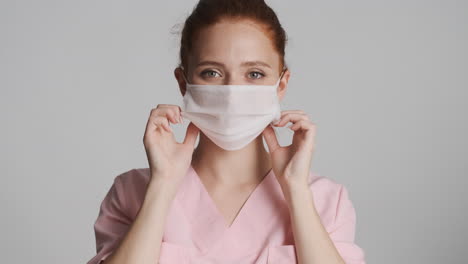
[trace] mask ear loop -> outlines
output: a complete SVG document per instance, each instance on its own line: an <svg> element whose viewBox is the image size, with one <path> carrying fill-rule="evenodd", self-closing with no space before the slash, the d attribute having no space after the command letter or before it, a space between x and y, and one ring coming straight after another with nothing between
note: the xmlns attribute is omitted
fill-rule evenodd
<svg viewBox="0 0 468 264"><path fill-rule="evenodd" d="M184 107L179 108L181 109L181 115L182 121L184 124L186 117L184 115L185 111ZM183 66L180 66L180 67L182 70L182 74L184 79L186 83L186 84L190 84L189 83L185 75L185 71ZM187 89L186 92L187 94Z"/></svg>
<svg viewBox="0 0 468 264"><path fill-rule="evenodd" d="M283 75L286 70L286 68L284 68L281 73L279 79L278 78L276 85L275 83L276 88L279 84L283 76Z"/></svg>
<svg viewBox="0 0 468 264"><path fill-rule="evenodd" d="M283 68L283 69L277 82L275 86L278 87L279 84L284 74L287 69L288 68ZM281 120L276 120L276 122L273 122L272 120L271 124L276 124ZM275 133L278 138L278 134L276 130L274 130ZM280 106L280 109L282 109L282 106Z"/></svg>
<svg viewBox="0 0 468 264"><path fill-rule="evenodd" d="M285 68L284 68L281 73L280 75L280 79L281 79L287 69Z"/></svg>
<svg viewBox="0 0 468 264"><path fill-rule="evenodd" d="M186 83L186 84L190 84L187 79L185 75L185 71L183 66L180 66L180 67L182 70L182 74L184 79Z"/></svg>

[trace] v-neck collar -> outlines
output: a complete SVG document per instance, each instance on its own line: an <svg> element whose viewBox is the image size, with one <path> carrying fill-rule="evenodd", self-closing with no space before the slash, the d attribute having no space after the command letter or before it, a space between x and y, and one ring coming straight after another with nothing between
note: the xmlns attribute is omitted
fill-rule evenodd
<svg viewBox="0 0 468 264"><path fill-rule="evenodd" d="M249 203L252 199L251 198L257 191L257 190L261 188L267 178L271 173L272 169L269 170L251 192L244 203L239 210L237 214L230 225L229 225L217 206L214 200L209 193L206 187L201 180L198 173L195 170L191 164L190 166L191 174L195 180L202 190L202 191L207 198L209 205L212 209L214 213L218 215L224 222L225 229L232 229L238 221L237 220L242 214L244 210Z"/></svg>
<svg viewBox="0 0 468 264"><path fill-rule="evenodd" d="M254 203L259 200L259 197L264 196L267 191L262 191L262 188L274 185L273 172L271 168L261 181L250 194L244 203L230 226L228 226L226 221L220 212L192 165L190 165L188 169L186 177L180 187L177 197L192 227L193 240L196 245L202 252L206 252L212 247L224 236L229 232L238 232L243 229L237 225L243 226L251 224L251 220L248 216L250 210L255 210L259 206Z"/></svg>

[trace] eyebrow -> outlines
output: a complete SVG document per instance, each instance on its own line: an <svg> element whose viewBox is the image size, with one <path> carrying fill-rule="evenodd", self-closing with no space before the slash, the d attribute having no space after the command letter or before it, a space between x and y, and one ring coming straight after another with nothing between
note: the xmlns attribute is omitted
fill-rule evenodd
<svg viewBox="0 0 468 264"><path fill-rule="evenodd" d="M241 63L241 66L259 66L257 65L264 66L270 68L272 67L268 64L262 61L257 60L255 61L246 61ZM206 60L208 61L203 61L197 64L196 67L202 66L205 65L216 65L222 67L226 66L222 63L214 61L212 61Z"/></svg>

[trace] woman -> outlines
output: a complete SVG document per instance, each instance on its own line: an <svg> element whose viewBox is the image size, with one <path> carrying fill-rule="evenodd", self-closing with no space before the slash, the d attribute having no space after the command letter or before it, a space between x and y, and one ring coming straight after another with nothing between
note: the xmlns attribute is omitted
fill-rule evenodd
<svg viewBox="0 0 468 264"><path fill-rule="evenodd" d="M285 95L290 73L284 62L286 35L272 9L261 0L201 0L186 21L182 34L179 66L174 71L183 99L183 107L161 104L151 111L143 140L150 168L133 169L117 176L101 205L99 215L94 225L96 238L97 253L87 264L104 263L108 264L127 263L151 264L156 263L301 263L331 264L336 263L365 263L363 250L354 243L355 223L355 212L345 187L328 178L310 173L310 168L314 146L315 126L302 110L279 111L278 103ZM291 121L294 133L292 145L283 147L279 145L273 127L283 127ZM190 120L183 143L176 142L170 124L181 124L183 117ZM268 145L269 153L264 148L263 137ZM195 149L197 135L201 137Z"/></svg>

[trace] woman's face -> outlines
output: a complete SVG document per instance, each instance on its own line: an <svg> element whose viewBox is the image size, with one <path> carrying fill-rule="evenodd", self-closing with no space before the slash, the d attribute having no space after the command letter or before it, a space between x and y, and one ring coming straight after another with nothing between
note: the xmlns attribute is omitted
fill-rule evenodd
<svg viewBox="0 0 468 264"><path fill-rule="evenodd" d="M249 20L225 20L212 26L203 29L199 32L194 40L191 53L188 57L188 61L187 78L189 83L196 84L220 84L224 85L233 84L271 85L275 84L281 74L280 65L280 56L273 46L272 40L266 35L261 26ZM182 75L182 71L178 68L175 73L176 77L181 85L181 93L185 94L185 87ZM286 70L280 84L282 90L284 90L289 76L289 71Z"/></svg>

